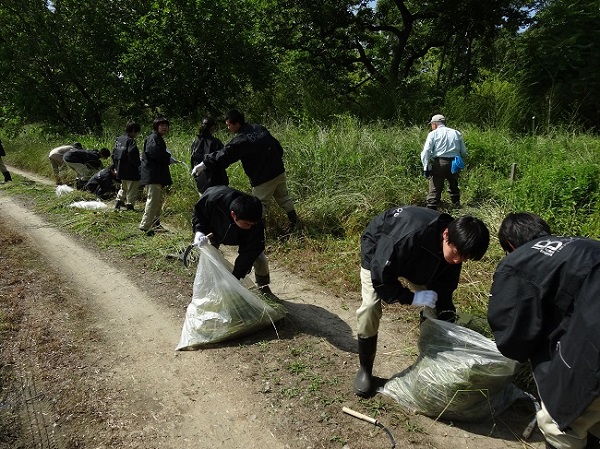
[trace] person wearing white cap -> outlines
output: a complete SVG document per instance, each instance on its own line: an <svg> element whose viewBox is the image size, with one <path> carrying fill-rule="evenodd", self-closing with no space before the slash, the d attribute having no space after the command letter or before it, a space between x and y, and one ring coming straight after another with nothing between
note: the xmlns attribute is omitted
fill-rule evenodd
<svg viewBox="0 0 600 449"><path fill-rule="evenodd" d="M458 182L459 171L464 167L463 159L468 156L462 135L458 130L447 127L445 116L436 113L429 122L432 130L428 135L421 153L421 159L424 171L424 175L429 181L429 192L427 196L427 208L436 210L440 200L445 180L448 180L448 189L451 201L455 208L460 208L460 192Z"/></svg>

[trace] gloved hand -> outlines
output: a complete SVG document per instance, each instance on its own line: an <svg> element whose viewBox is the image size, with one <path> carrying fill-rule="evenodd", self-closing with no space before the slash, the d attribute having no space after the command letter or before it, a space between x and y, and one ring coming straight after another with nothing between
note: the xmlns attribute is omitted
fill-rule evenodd
<svg viewBox="0 0 600 449"><path fill-rule="evenodd" d="M432 176L431 170L424 170L423 172L423 176L427 178L428 178Z"/></svg>
<svg viewBox="0 0 600 449"><path fill-rule="evenodd" d="M201 247L209 243L209 239L204 233L200 232L196 232L194 237L194 241L193 244L200 248Z"/></svg>
<svg viewBox="0 0 600 449"><path fill-rule="evenodd" d="M206 167L204 163L202 161L201 163L193 167L191 174L194 176L198 175L203 171L207 168Z"/></svg>
<svg viewBox="0 0 600 449"><path fill-rule="evenodd" d="M426 306L431 308L435 308L438 296L436 292L431 290L424 290L420 291L414 292L414 296L413 300L412 305L417 306Z"/></svg>

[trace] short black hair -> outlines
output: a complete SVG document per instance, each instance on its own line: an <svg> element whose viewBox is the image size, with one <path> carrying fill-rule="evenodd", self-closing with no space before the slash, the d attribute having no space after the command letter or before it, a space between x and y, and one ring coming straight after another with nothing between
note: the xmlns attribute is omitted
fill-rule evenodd
<svg viewBox="0 0 600 449"><path fill-rule="evenodd" d="M154 131L158 131L158 128L160 124L165 124L170 127L170 123L166 118L162 117L157 117L159 118L154 119L153 124L153 129Z"/></svg>
<svg viewBox="0 0 600 449"><path fill-rule="evenodd" d="M104 147L99 150L100 157L105 158L109 158L111 154L109 149L105 147Z"/></svg>
<svg viewBox="0 0 600 449"><path fill-rule="evenodd" d="M128 135L129 134L136 132L140 132L141 131L141 127L137 122L133 121L130 121L126 124L125 131Z"/></svg>
<svg viewBox="0 0 600 449"><path fill-rule="evenodd" d="M465 216L454 219L448 226L448 243L454 245L459 254L466 259L475 260L480 260L488 249L490 237L489 232L485 224L481 220L471 216Z"/></svg>
<svg viewBox="0 0 600 449"><path fill-rule="evenodd" d="M226 115L225 116L225 121L227 121L238 124L243 125L245 124L245 118L244 114L240 111L236 109L231 109L233 110L228 111Z"/></svg>
<svg viewBox="0 0 600 449"><path fill-rule="evenodd" d="M515 249L524 244L535 239L552 234L550 228L547 222L540 217L532 213L526 212L521 212L517 213L511 213L506 216L502 222L498 232L498 236L500 244L507 253L511 252Z"/></svg>
<svg viewBox="0 0 600 449"><path fill-rule="evenodd" d="M83 149L82 144L79 142L75 142L71 145L75 148L79 149Z"/></svg>
<svg viewBox="0 0 600 449"><path fill-rule="evenodd" d="M237 219L257 223L261 221L262 217L263 207L261 202L257 197L243 193L234 199L230 205L230 210L235 213Z"/></svg>

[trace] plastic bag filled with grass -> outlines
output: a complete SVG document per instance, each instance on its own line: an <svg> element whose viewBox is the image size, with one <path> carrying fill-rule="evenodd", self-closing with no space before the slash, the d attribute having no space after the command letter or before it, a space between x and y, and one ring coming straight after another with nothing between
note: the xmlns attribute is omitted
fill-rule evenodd
<svg viewBox="0 0 600 449"><path fill-rule="evenodd" d="M435 418L475 422L490 419L499 414L522 396L522 392L511 383L517 363L501 355L493 341L472 330L453 323L427 318L421 325L419 343L420 354L416 362L409 368L391 378L380 391L415 412Z"/></svg>
<svg viewBox="0 0 600 449"><path fill-rule="evenodd" d="M269 326L275 327L274 323L285 316L286 312L284 307L258 293L251 291L232 275L229 264L224 258L220 251L210 245L206 245L201 248L193 288L193 297L191 302L188 306L179 344L176 350L188 350L197 349L205 345L229 340L239 336L251 333Z"/></svg>

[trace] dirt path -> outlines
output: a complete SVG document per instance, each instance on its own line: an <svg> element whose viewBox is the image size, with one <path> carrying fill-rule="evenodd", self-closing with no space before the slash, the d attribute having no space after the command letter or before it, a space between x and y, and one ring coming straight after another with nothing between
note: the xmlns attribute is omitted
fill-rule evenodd
<svg viewBox="0 0 600 449"><path fill-rule="evenodd" d="M57 230L0 190L0 224L24 238L27 251L41 259L52 272L35 279L41 287L63 298L59 308L52 304L53 297L39 297L26 312L34 323L36 313L54 317L47 329L62 334L58 350L72 366L53 367L62 373L61 390L54 404L50 395L38 402L34 378L45 374L34 366L45 365L43 354L37 362L24 352L19 360L21 377L30 390L28 403L39 404L30 410L32 427L45 429L34 447L64 449L94 443L91 447L180 448L297 448L332 447L359 448L378 447L372 440L376 431L340 413L332 417L312 416L304 404L295 417L294 404L303 399L294 397L284 404L264 397L273 387L264 380L266 370L277 371L281 383L281 364L271 360L258 349L256 353L231 345L214 350L175 352L187 303L191 294L191 285L180 285L176 291L143 282L135 268L116 262ZM272 288L290 311L292 337L307 338L303 345L318 346L327 357L333 359L343 384L338 389L346 394L337 400L337 411L344 405L366 412L364 405L351 394L350 383L356 367L354 324L354 311L360 300L356 294L340 301L275 266L272 271ZM543 447L538 434L529 445L510 433L511 424L454 426L411 414L402 435L397 435L398 447L473 448L481 449ZM384 316L376 373L381 376L391 376L414 361L416 323L399 322ZM79 419L67 410L50 412L66 402L69 388L73 388L74 411L85 401L82 412L97 416ZM284 338L270 344L268 350L284 354L292 344ZM380 447L388 447L389 442L377 435ZM355 432L350 442L341 438L351 430ZM328 431L332 436L316 436L312 433ZM524 416L517 416L517 422L526 423ZM357 439L363 433L368 443ZM15 174L26 174L13 168ZM70 371L71 379L63 379ZM49 287L40 284L45 279Z"/></svg>

